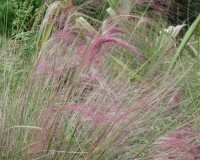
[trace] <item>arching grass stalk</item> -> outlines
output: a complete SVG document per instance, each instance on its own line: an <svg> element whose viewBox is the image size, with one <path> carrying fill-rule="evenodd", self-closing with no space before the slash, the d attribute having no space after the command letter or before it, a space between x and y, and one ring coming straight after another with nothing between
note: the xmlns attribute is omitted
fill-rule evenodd
<svg viewBox="0 0 200 160"><path fill-rule="evenodd" d="M198 15L198 16L191 26L186 33L180 45L177 50L171 63L169 68L168 69L167 74L170 74L177 61L177 60L181 54L183 50L192 36L199 25L200 23L200 15Z"/></svg>

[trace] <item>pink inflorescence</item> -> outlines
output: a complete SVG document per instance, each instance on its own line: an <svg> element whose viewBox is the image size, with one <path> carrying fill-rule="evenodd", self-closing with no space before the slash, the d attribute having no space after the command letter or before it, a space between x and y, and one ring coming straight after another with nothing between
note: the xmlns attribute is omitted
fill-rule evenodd
<svg viewBox="0 0 200 160"><path fill-rule="evenodd" d="M85 106L73 105L72 106L68 105L63 108L52 108L45 111L45 113L51 114L52 113L59 112L63 113L64 112L75 112L79 113L87 118L89 118L92 122L96 123L111 122L120 122L127 119L129 116L142 110L149 110L156 109L156 107L154 106L142 106L134 107L133 109L129 109L124 111L122 111L119 113L113 112L108 110L108 112L106 113L98 113L97 110L98 110L100 106L88 106L90 107ZM106 108L108 108L107 106Z"/></svg>
<svg viewBox="0 0 200 160"><path fill-rule="evenodd" d="M41 60L39 60L38 64L37 64L35 69L34 72L36 75L39 74L45 73L47 74L54 73L58 75L61 75L62 73L62 69L58 67L55 67L53 62L49 61L51 60L46 60L45 58L41 58Z"/></svg>
<svg viewBox="0 0 200 160"><path fill-rule="evenodd" d="M181 94L178 92L176 92L172 97L171 99L172 103L177 104L179 104L181 101Z"/></svg>
<svg viewBox="0 0 200 160"><path fill-rule="evenodd" d="M116 27L110 27L106 32L105 34L108 35L118 34L121 33L127 35L128 35L123 29Z"/></svg>
<svg viewBox="0 0 200 160"><path fill-rule="evenodd" d="M60 32L56 32L52 34L52 39L58 39L64 41L65 41L71 44L72 43L76 40L77 36L76 36L72 34L70 34L65 31L58 31Z"/></svg>
<svg viewBox="0 0 200 160"><path fill-rule="evenodd" d="M162 13L169 14L169 4L171 4L173 3L168 1L170 0L142 0L138 1L134 1L133 4L134 5L138 6L147 7L154 10L155 11L161 12Z"/></svg>
<svg viewBox="0 0 200 160"><path fill-rule="evenodd" d="M200 147L195 144L194 141L196 139L200 139L200 133L190 130L180 130L173 132L169 137L163 138L159 144L158 145L160 148L162 152L158 157L162 160L169 160L173 159L186 160L195 160L200 159Z"/></svg>
<svg viewBox="0 0 200 160"><path fill-rule="evenodd" d="M100 51L100 48L101 50L103 44L108 43L115 43L115 44L120 46L128 50L133 53L134 57L138 59L143 60L144 58L135 46L129 44L118 38L110 37L100 37L102 38L97 38L94 42L90 47L89 50L89 54L87 58L87 62L90 63L94 62L98 62L97 60L97 56Z"/></svg>

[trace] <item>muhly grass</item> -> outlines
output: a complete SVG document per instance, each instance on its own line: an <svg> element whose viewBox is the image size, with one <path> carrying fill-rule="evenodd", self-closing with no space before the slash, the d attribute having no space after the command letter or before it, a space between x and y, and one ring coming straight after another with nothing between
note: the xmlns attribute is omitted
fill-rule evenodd
<svg viewBox="0 0 200 160"><path fill-rule="evenodd" d="M153 124L156 120L169 115L161 115L164 111L173 112L172 108L177 106L181 101L173 85L177 78L173 78L167 83L165 78L156 78L150 83L147 81L144 85L130 82L124 75L123 71L116 76L111 74L112 65L105 60L97 67L93 65L86 66L77 61L76 55L66 54L61 57L57 57L60 53L59 43L54 42L54 46L45 46L49 49L45 49L49 56L45 57L46 53L43 51L44 56L47 60L39 61L38 66L34 69L30 79L23 91L16 96L15 102L21 97L18 105L21 106L16 113L16 119L20 114L21 118L14 123L14 126L8 134L10 141L6 146L13 149L9 153L4 152L5 157L23 155L22 157L32 158L35 157L58 159L66 157L70 159L76 158L89 159L101 159L109 156L119 158L135 156L134 145L141 149L149 142L143 143L135 141L140 137L142 140L144 135L148 137L155 131L149 128L149 124ZM31 127L18 128L17 126L29 126ZM20 150L17 148L22 145L25 147ZM163 106L164 100L167 105ZM42 54L40 59L44 59ZM67 51L72 49L68 47ZM5 130L4 134L9 132Z"/></svg>
<svg viewBox="0 0 200 160"><path fill-rule="evenodd" d="M166 92L173 92L173 88L168 87L171 84L162 83L163 79L158 79L154 82L160 84L160 88L156 89L156 84L148 85L143 89L138 86L132 86L130 82L126 82L124 78L119 76L114 78L110 76L110 72L106 64L102 64L97 69L94 65L83 69L81 65L77 65L74 70L75 74L69 74L70 67L73 67L73 57L69 56L63 66L64 70L67 75L66 80L62 78L61 81L64 81L62 87L58 88L56 80L58 80L56 74L49 79L47 75L49 85L45 84L44 86L47 91L40 93L40 97L44 97L43 101L47 101L47 104L40 109L43 111L36 124L44 130L40 131L37 131L34 139L33 140L34 144L29 151L32 156L44 155L42 152L47 152L46 156L52 156L59 157L66 156L70 158L76 157L89 158L94 158L99 156L103 151L102 158L111 155L123 158L123 154L129 154L126 156L131 156L131 151L126 150L122 151L120 146L133 143L129 140L134 139L141 134L147 129L146 134L149 133L147 125L151 118L164 111L160 107L159 102L164 100L169 102L173 101L174 95L167 97ZM33 88L41 90L41 85L38 85ZM44 96L46 92L50 92L49 98ZM144 129L135 129L144 125ZM66 142L62 142L62 138L66 137ZM56 153L57 150L62 151L64 155L60 152ZM41 83L40 81L36 81L36 83ZM166 106L170 108L170 104Z"/></svg>
<svg viewBox="0 0 200 160"><path fill-rule="evenodd" d="M165 160L172 159L186 159L190 160L199 159L200 157L200 151L199 153L200 147L199 149L198 143L200 136L199 132L196 132L189 129L185 130L180 130L174 131L171 135L167 137L163 137L157 145L161 148L162 151L161 152L157 157L157 159L167 159Z"/></svg>
<svg viewBox="0 0 200 160"><path fill-rule="evenodd" d="M105 21L94 34L85 28L81 28L74 19L77 15L77 9L74 13L70 11L64 19L69 23L47 20L51 27L56 29L43 36L48 38L42 41L42 47L38 57L34 57L34 62L25 73L23 66L21 71L23 74L20 82L13 86L18 71L16 71L11 58L5 54L14 54L6 50L0 57L3 64L1 71L2 78L0 80L1 86L0 103L3 107L1 108L0 149L2 159L127 159L188 159L194 160L199 158L199 134L196 126L189 122L194 120L196 116L190 113L191 104L195 108L200 103L196 102L198 95L188 96L191 87L187 82L194 79L190 74L195 60L190 58L186 64L187 70L180 65L184 62L177 61L177 65L170 74L166 74L170 61L174 57L174 53L177 49L176 41L171 35L159 32L153 23L144 22L142 26L139 20L135 21L121 19L113 26L109 24L102 26L110 21ZM124 22L129 23L132 28L121 26ZM146 26L152 25L154 32ZM141 78L135 78L137 74Z"/></svg>

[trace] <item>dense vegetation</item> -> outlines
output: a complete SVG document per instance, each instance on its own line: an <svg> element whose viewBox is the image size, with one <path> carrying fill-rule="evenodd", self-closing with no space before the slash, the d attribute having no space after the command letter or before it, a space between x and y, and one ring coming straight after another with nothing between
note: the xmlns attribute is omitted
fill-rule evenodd
<svg viewBox="0 0 200 160"><path fill-rule="evenodd" d="M147 0L136 1L132 0L81 0L49 0L45 1L39 0L0 0L0 18L2 22L0 26L0 131L0 159L25 159L65 159L124 160L138 159L145 160L200 160L200 118L199 95L200 81L200 20L198 0L188 1L184 8L185 1Z"/></svg>

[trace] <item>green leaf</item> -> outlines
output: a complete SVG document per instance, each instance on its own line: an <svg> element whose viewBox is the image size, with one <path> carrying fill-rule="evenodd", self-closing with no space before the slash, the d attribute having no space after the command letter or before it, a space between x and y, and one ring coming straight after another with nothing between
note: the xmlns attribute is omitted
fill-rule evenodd
<svg viewBox="0 0 200 160"><path fill-rule="evenodd" d="M200 15L199 15L188 30L185 35L182 41L175 54L173 59L167 72L167 74L171 73L171 72L177 61L177 60L180 56L183 50L186 46L188 42L199 25L200 23Z"/></svg>

